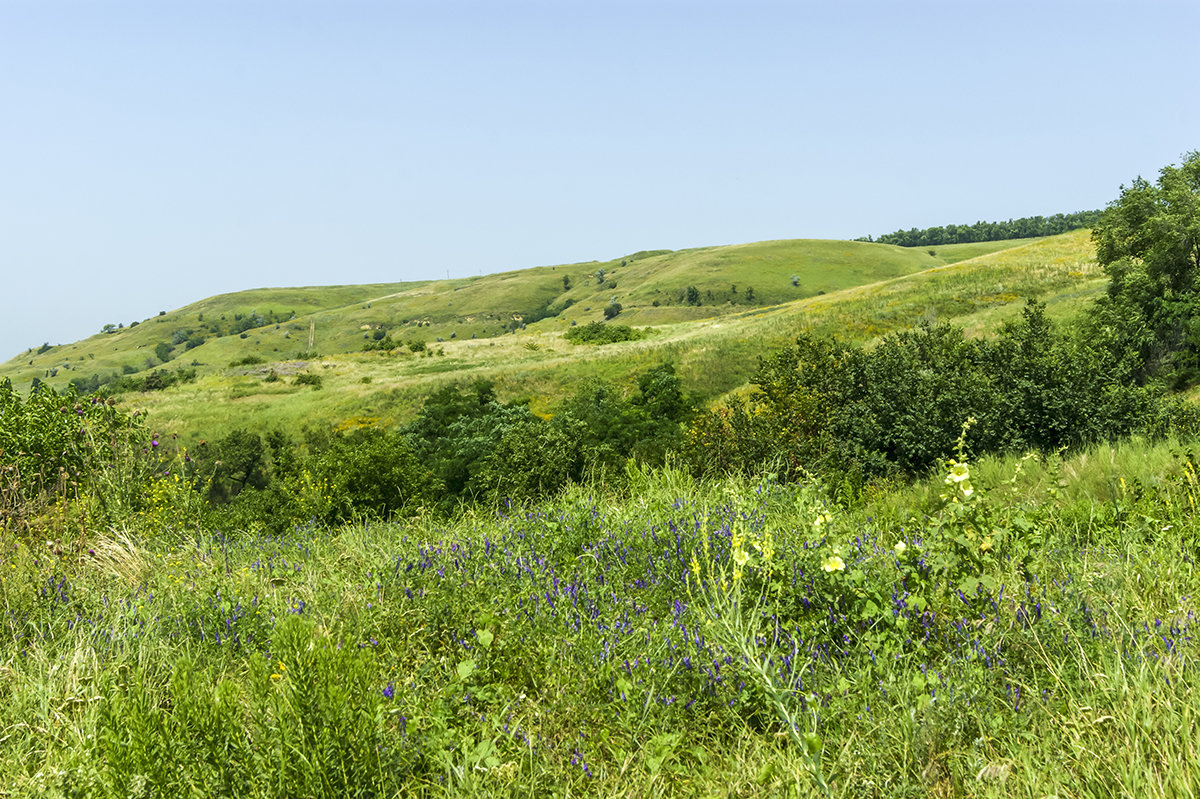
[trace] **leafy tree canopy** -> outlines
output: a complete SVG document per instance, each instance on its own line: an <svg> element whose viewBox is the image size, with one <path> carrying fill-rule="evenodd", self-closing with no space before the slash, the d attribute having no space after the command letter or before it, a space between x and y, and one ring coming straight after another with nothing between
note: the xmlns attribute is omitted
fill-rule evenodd
<svg viewBox="0 0 1200 799"><path fill-rule="evenodd" d="M1200 151L1187 154L1182 165L1163 168L1155 185L1141 178L1121 190L1121 196L1110 204L1093 233L1098 260L1111 278L1107 293L1097 304L1091 317L1095 335L1138 384L1159 378L1177 388L1195 383L1200 374L1200 296L1197 292L1197 273L1200 268Z"/></svg>

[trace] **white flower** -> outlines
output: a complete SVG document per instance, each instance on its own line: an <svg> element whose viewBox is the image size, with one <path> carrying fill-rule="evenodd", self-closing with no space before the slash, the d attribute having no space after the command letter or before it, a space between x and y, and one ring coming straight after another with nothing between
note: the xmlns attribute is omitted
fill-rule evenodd
<svg viewBox="0 0 1200 799"><path fill-rule="evenodd" d="M902 557L906 551L907 547L904 541L899 541L893 548L895 553L897 557Z"/></svg>
<svg viewBox="0 0 1200 799"><path fill-rule="evenodd" d="M945 480L946 484L960 484L970 479L968 463L952 462L950 471Z"/></svg>

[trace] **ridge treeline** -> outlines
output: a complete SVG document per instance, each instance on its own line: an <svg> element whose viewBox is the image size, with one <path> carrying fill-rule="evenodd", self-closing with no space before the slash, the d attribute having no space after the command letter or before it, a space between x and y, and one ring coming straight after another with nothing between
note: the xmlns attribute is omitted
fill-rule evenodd
<svg viewBox="0 0 1200 799"><path fill-rule="evenodd" d="M1049 236L1095 226L1104 212L1100 209L1066 214L1059 213L1048 217L1036 216L997 222L978 221L969 225L951 225L921 229L899 230L874 238L867 236L854 240L910 247L916 247L971 243Z"/></svg>

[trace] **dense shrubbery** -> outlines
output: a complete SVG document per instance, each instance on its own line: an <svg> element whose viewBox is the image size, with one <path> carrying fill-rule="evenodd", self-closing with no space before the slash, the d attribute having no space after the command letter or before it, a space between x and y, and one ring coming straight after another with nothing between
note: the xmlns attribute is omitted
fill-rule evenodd
<svg viewBox="0 0 1200 799"><path fill-rule="evenodd" d="M1121 366L1121 378L1138 384L1159 383L1176 390L1195 384L1200 378L1200 218L1200 152L1192 152L1180 167L1164 167L1156 185L1139 178L1111 205L1093 232L1098 260L1111 278L1106 293L1096 302L1085 324L1088 332Z"/></svg>
<svg viewBox="0 0 1200 799"><path fill-rule="evenodd" d="M640 339L645 332L624 325L607 324L600 322L592 322L588 324L571 328L563 335L567 340L577 344L606 344Z"/></svg>
<svg viewBox="0 0 1200 799"><path fill-rule="evenodd" d="M1047 452L1120 437L1135 431L1162 433L1172 428L1197 429L1197 413L1149 390L1120 380L1121 368L1103 349L1052 329L1041 306L1029 304L1021 321L1006 327L995 340L968 340L961 330L944 325L891 334L869 349L854 348L833 340L802 337L797 344L763 360L754 381L757 392L705 413L691 428L687 453L696 470L713 473L776 469L786 476L815 471L835 478L922 474L952 455L958 434L969 418L979 420L965 439L968 450L974 454L1034 450Z"/></svg>
<svg viewBox="0 0 1200 799"><path fill-rule="evenodd" d="M359 517L385 519L427 511L449 512L461 502L534 501L554 494L574 482L622 475L627 460L659 465L679 445L683 423L693 411L673 367L664 363L637 376L635 388L629 395L616 386L596 381L586 384L551 415L539 416L521 402L500 403L490 383L450 384L430 394L416 418L405 427L388 430L367 428L295 441L279 430L262 433L240 428L218 440L191 449L184 467L188 485L205 494L215 523L228 530L268 530L278 533L312 521L333 526Z"/></svg>
<svg viewBox="0 0 1200 799"><path fill-rule="evenodd" d="M448 496L458 499L528 499L545 496L588 475L613 474L630 458L648 462L661 462L680 436L680 423L691 410L672 366L660 365L639 376L636 395L626 398L616 386L595 382L586 384L550 418L542 418L520 403L498 403L491 383L446 386L429 397L416 420L404 430L417 455L441 479Z"/></svg>
<svg viewBox="0 0 1200 799"><path fill-rule="evenodd" d="M60 394L44 384L23 399L6 379L0 383L0 528L28 527L32 520L52 504L73 502L91 506L91 511L103 513L106 502L112 499L105 478L123 463L145 435L137 419L118 411L111 401L98 396L82 397L72 386ZM148 469L134 469L141 477Z"/></svg>
<svg viewBox="0 0 1200 799"><path fill-rule="evenodd" d="M94 374L86 378L76 378L70 381L70 385L80 394L100 392L107 396L121 393L137 391L143 392L164 390L176 384L194 382L198 372L193 366L173 370L157 369L145 374L139 375L134 373L101 375Z"/></svg>

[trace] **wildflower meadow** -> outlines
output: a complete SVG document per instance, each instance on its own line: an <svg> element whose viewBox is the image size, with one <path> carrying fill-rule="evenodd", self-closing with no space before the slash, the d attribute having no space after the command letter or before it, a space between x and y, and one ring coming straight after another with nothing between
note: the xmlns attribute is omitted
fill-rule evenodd
<svg viewBox="0 0 1200 799"><path fill-rule="evenodd" d="M1076 494L1062 460L990 460L985 469L957 459L931 484L846 507L832 504L818 485L767 478L700 482L679 469L629 468L629 489L615 493L579 486L543 502L389 524L307 525L274 536L178 526L155 517L156 536L134 528L59 542L8 536L0 563L4 627L0 758L10 794L82 796L724 795L917 796L935 795L1186 796L1195 788L1197 670L1195 460L1178 449L1139 476L1106 475L1107 502Z"/></svg>

